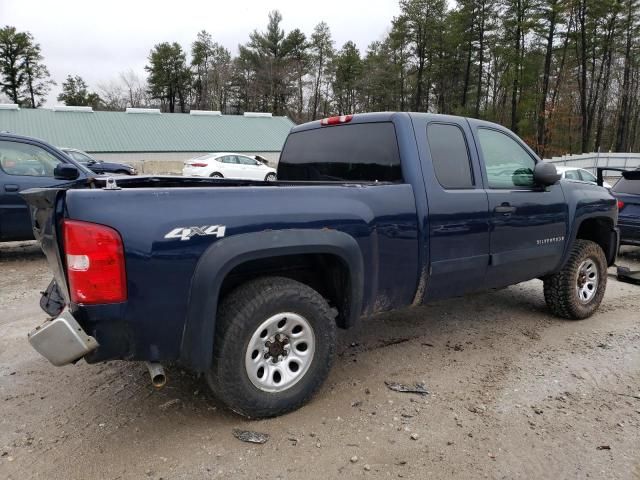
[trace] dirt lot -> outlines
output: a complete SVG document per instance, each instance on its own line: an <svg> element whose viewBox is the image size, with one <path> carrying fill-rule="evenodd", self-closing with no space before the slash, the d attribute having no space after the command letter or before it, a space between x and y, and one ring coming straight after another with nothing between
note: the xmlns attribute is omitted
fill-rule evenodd
<svg viewBox="0 0 640 480"><path fill-rule="evenodd" d="M33 352L26 340L26 332L43 318L37 302L50 277L44 259L34 244L6 244L0 247L0 478L90 479L281 478L640 478L640 287L610 280L602 310L588 321L572 322L552 318L545 308L540 281L533 281L496 292L440 302L422 308L380 316L342 335L339 358L325 387L308 406L284 417L265 421L247 421L221 408L209 395L203 382L177 368L168 369L169 383L163 390L153 391L144 365L118 362L92 366L82 363L57 369ZM431 394L424 396L394 392L385 387L385 380L409 383L424 382ZM240 442L231 434L234 428L260 431L271 435L266 445L252 445ZM640 250L628 249L620 262L640 267Z"/></svg>

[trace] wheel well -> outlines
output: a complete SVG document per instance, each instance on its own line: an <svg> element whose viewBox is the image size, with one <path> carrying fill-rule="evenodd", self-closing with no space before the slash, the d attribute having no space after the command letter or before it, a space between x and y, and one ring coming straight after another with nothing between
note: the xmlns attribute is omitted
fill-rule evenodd
<svg viewBox="0 0 640 480"><path fill-rule="evenodd" d="M212 173L211 172L210 177L214 177L214 176L218 175L223 178L224 178L224 175L223 175L219 172L216 171Z"/></svg>
<svg viewBox="0 0 640 480"><path fill-rule="evenodd" d="M321 294L338 313L336 320L339 327L346 328L350 312L351 290L349 268L340 257L330 254L295 254L247 261L233 268L226 276L221 286L219 298L223 299L228 293L246 281L265 276L279 276L293 279L309 286Z"/></svg>
<svg viewBox="0 0 640 480"><path fill-rule="evenodd" d="M583 221L580 226L576 236L577 239L589 240L599 244L607 257L608 261L613 262L615 259L615 245L611 245L615 238L611 234L613 227L613 221L609 218L604 218L590 218ZM609 258L613 250L613 259Z"/></svg>

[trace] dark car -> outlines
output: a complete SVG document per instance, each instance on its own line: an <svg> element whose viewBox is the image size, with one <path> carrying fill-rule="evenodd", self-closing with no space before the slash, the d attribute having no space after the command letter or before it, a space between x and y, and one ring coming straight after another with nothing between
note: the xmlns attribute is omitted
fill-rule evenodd
<svg viewBox="0 0 640 480"><path fill-rule="evenodd" d="M640 246L640 169L630 172L623 172L623 176L614 185L611 190L612 194L618 199L618 206L619 212L618 223L620 230L620 243L623 245L633 245Z"/></svg>
<svg viewBox="0 0 640 480"><path fill-rule="evenodd" d="M106 174L137 175L137 171L132 165L113 162L107 162L93 158L85 152L77 149L69 148L62 148L60 149L77 162L80 163L94 172L98 174Z"/></svg>
<svg viewBox="0 0 640 480"><path fill-rule="evenodd" d="M34 239L28 205L20 195L23 190L39 187L54 187L68 182L68 180L54 178L54 172L59 165L75 165L80 179L96 176L93 172L75 161L56 148L44 142L31 138L4 133L0 133L0 242L29 240Z"/></svg>

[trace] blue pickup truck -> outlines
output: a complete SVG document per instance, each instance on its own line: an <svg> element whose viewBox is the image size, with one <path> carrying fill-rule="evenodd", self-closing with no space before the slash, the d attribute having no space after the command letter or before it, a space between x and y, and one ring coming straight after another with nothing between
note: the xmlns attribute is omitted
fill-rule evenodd
<svg viewBox="0 0 640 480"><path fill-rule="evenodd" d="M23 194L32 208L34 230L56 278L40 302L51 318L28 335L32 346L57 366L84 358L88 363L119 359L147 362L156 386L165 382L163 363L176 363L204 375L215 395L236 412L254 418L274 416L296 409L310 399L327 377L335 356L337 328L345 329L374 314L476 291L503 287L536 278L543 279L545 300L553 314L570 319L588 318L599 307L606 289L607 269L614 261L618 245L616 201L607 190L595 185L561 180L553 165L543 162L512 132L492 123L459 117L414 113L380 113L328 118L293 128L281 152L277 182L160 177L76 180L70 167L59 174L71 181L64 187L35 189Z"/></svg>

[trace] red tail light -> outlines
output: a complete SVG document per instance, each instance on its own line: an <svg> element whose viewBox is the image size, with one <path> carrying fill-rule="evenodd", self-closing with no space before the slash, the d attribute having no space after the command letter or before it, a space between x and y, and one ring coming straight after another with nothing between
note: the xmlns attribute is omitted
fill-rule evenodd
<svg viewBox="0 0 640 480"><path fill-rule="evenodd" d="M191 163L187 165L189 165L193 167L206 167L209 165L206 163Z"/></svg>
<svg viewBox="0 0 640 480"><path fill-rule="evenodd" d="M64 251L66 255L68 279L71 301L80 304L98 304L123 302L127 299L126 276L123 245L119 233L114 229L101 225L86 222L71 220L63 220Z"/></svg>
<svg viewBox="0 0 640 480"><path fill-rule="evenodd" d="M619 200L617 202L618 211L620 211L624 208L625 204L623 201Z"/></svg>
<svg viewBox="0 0 640 480"><path fill-rule="evenodd" d="M353 115L345 115L341 116L337 116L326 118L322 120L321 121L321 125L324 126L335 125L342 124L350 122L353 118Z"/></svg>

